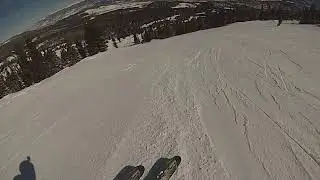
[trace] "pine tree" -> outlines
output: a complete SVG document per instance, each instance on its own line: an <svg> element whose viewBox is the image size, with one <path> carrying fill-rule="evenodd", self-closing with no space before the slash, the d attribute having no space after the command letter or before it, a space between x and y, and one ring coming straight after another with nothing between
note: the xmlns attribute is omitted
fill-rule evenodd
<svg viewBox="0 0 320 180"><path fill-rule="evenodd" d="M103 35L102 32L98 38L98 43L97 41L98 45L99 52L103 52L107 50L107 45L108 41L106 39Z"/></svg>
<svg viewBox="0 0 320 180"><path fill-rule="evenodd" d="M17 62L19 65L21 69L21 74L20 74L22 79L24 83L24 86L27 87L33 84L34 83L33 74L31 70L31 65L30 61L28 61L26 53L23 45L18 45L17 43L14 47L14 49L13 53L17 55Z"/></svg>
<svg viewBox="0 0 320 180"><path fill-rule="evenodd" d="M92 26L94 25L87 24L85 27L85 40L88 46L87 47L89 55L91 56L98 53L98 52L102 52L107 50L107 47L105 43L105 38L103 38L103 31L97 27Z"/></svg>
<svg viewBox="0 0 320 180"><path fill-rule="evenodd" d="M264 12L264 6L262 3L261 6L259 14L259 20L263 20L264 16L263 18Z"/></svg>
<svg viewBox="0 0 320 180"><path fill-rule="evenodd" d="M309 10L310 14L310 18L311 20L315 20L316 14L317 9L316 11L316 6L315 2L313 2L310 7Z"/></svg>
<svg viewBox="0 0 320 180"><path fill-rule="evenodd" d="M61 60L51 48L49 48L48 50L47 48L44 58L48 64L48 77L53 75L63 69L62 61Z"/></svg>
<svg viewBox="0 0 320 180"><path fill-rule="evenodd" d="M6 70L6 73L7 75L5 83L8 88L9 88L11 93L19 91L22 89L23 89L23 83L19 76L18 76L17 72L14 72L9 66L10 71Z"/></svg>
<svg viewBox="0 0 320 180"><path fill-rule="evenodd" d="M63 64L64 67L71 66L75 64L81 60L81 56L75 47L69 42L68 41L62 49L61 52L61 57Z"/></svg>
<svg viewBox="0 0 320 180"><path fill-rule="evenodd" d="M88 52L90 56L91 56L98 53L99 52L96 41L97 41L97 37L96 37L97 35L94 28L93 28L88 25L85 28L85 38L87 45Z"/></svg>
<svg viewBox="0 0 320 180"><path fill-rule="evenodd" d="M140 40L137 36L137 34L133 34L134 44L139 44L140 42Z"/></svg>
<svg viewBox="0 0 320 180"><path fill-rule="evenodd" d="M81 56L82 59L86 57L86 53L84 48L81 42L80 41L76 41L76 47L78 51Z"/></svg>
<svg viewBox="0 0 320 180"><path fill-rule="evenodd" d="M145 43L146 42L150 42L151 40L150 34L148 30L146 29L145 29L142 35L143 42Z"/></svg>
<svg viewBox="0 0 320 180"><path fill-rule="evenodd" d="M68 59L69 59L67 51L65 47L62 47L61 52L61 59L63 68L70 66L69 65Z"/></svg>
<svg viewBox="0 0 320 180"><path fill-rule="evenodd" d="M5 83L4 77L1 75L0 76L0 98L1 98L7 95L8 93L9 95L9 89Z"/></svg>
<svg viewBox="0 0 320 180"><path fill-rule="evenodd" d="M112 37L113 46L116 48L118 48L118 46L114 37Z"/></svg>
<svg viewBox="0 0 320 180"><path fill-rule="evenodd" d="M34 82L39 82L44 79L46 78L46 73L44 67L43 61L43 57L36 47L36 44L31 41L32 40L27 40L26 43L26 50L28 58L32 59L31 60L31 69L33 77Z"/></svg>
<svg viewBox="0 0 320 180"><path fill-rule="evenodd" d="M276 17L278 21L277 27L278 26L280 26L282 22L283 18L282 19L283 14L282 16L282 10L281 6L279 6L276 13Z"/></svg>
<svg viewBox="0 0 320 180"><path fill-rule="evenodd" d="M73 47L71 43L67 43L66 46L67 54L69 65L71 65L71 66L75 64L81 60L81 56L75 48L76 47Z"/></svg>

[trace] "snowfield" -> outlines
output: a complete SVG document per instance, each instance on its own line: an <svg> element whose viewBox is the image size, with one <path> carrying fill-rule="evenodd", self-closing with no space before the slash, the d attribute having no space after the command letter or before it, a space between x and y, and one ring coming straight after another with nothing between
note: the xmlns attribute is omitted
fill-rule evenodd
<svg viewBox="0 0 320 180"><path fill-rule="evenodd" d="M87 13L89 15L99 15L114 11L122 9L135 8L143 8L143 7L148 5L152 2L148 2L149 1L145 2L137 2L113 4L105 6L101 6L97 8L91 9L86 10L85 13Z"/></svg>
<svg viewBox="0 0 320 180"><path fill-rule="evenodd" d="M291 180L318 179L320 175L320 47L319 27L287 23L275 28L275 21L237 23L224 27L192 33L163 40L154 40L150 43L112 50L90 57L44 81L18 93L6 97L0 100L0 179L12 179L18 172L19 163L29 155L35 167L38 179L54 180L58 179L101 180L113 179L124 166L141 164L146 167L145 175L160 156L170 158L176 155L182 156L182 161L177 171L171 179L189 180L208 179L253 180L272 179Z"/></svg>

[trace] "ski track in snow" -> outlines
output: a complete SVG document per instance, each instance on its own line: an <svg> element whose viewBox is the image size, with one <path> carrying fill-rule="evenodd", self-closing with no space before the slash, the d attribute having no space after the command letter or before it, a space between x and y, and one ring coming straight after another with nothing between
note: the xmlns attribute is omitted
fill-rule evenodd
<svg viewBox="0 0 320 180"><path fill-rule="evenodd" d="M320 107L320 86L317 82L320 76L318 69L320 52L315 49L320 41L316 27L288 24L275 28L273 21L239 23L224 27L179 36L164 40L154 40L150 43L124 48L116 49L91 57L16 95L8 96L0 101L0 179L11 179L17 174L19 163L29 155L34 163L38 179L113 179L124 166L141 164L146 167L145 175L159 157L170 158L178 154L183 159L172 179L237 179L241 180L258 179L318 179L320 172L320 124L318 119Z"/></svg>

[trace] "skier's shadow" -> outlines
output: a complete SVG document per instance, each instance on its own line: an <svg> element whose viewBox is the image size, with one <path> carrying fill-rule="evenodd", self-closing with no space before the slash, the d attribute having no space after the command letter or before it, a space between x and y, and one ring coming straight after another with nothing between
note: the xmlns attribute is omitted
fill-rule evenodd
<svg viewBox="0 0 320 180"><path fill-rule="evenodd" d="M31 161L31 158L28 156L26 160L22 161L19 166L19 168L20 174L16 175L13 179L14 180L36 180L36 175L34 166Z"/></svg>

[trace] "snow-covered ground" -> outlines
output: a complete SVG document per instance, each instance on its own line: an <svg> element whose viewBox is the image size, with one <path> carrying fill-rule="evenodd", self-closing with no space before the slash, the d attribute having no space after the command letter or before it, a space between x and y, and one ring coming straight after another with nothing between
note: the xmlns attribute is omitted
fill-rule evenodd
<svg viewBox="0 0 320 180"><path fill-rule="evenodd" d="M141 26L141 28L147 28L151 26L156 23L167 21L176 21L177 18L181 16L179 15L172 15L174 16L167 17L167 18L154 21L148 23Z"/></svg>
<svg viewBox="0 0 320 180"><path fill-rule="evenodd" d="M179 3L177 6L171 8L174 8L172 9L185 8L195 8L196 6L196 4L184 2Z"/></svg>
<svg viewBox="0 0 320 180"><path fill-rule="evenodd" d="M320 74L320 39L318 27L292 24L284 24L275 29L275 21L239 23L219 28L192 33L163 40L155 40L146 44L116 49L90 57L44 81L18 93L6 97L0 101L0 179L10 179L18 173L18 164L29 155L36 169L37 179L84 179L113 179L124 166L141 164L146 167L145 175L158 158L178 155L182 157L182 162L172 179L228 179L233 180L288 179L318 179L320 174L320 86L319 82Z"/></svg>

